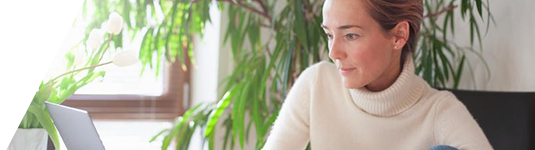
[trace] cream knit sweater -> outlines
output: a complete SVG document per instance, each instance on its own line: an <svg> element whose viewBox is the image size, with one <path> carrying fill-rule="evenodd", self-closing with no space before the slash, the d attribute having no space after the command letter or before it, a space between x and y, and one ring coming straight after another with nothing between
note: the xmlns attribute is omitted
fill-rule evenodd
<svg viewBox="0 0 535 150"><path fill-rule="evenodd" d="M445 91L438 91L432 88L423 80L414 74L414 67L411 61L407 61L398 79L388 88L379 92L372 92L365 89L349 89L345 88L335 65L328 62L321 62L310 67L302 73L290 91L275 122L263 150L303 150L309 141L313 150L425 150L436 145L449 145L462 150L491 150L492 148L484 134L465 106L452 93Z"/></svg>

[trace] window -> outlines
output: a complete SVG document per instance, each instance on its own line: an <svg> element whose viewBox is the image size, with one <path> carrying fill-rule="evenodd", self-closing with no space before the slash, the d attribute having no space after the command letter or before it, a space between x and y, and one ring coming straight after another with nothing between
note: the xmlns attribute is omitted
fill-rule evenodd
<svg viewBox="0 0 535 150"><path fill-rule="evenodd" d="M161 96L163 92L163 73L159 72L157 75L155 70L147 69L141 74L142 67L142 63L138 63L133 66L123 67L117 67L112 65L102 66L101 68L97 68L97 70L106 70L106 75L102 82L93 82L79 89L75 94L84 95L132 95L155 96Z"/></svg>
<svg viewBox="0 0 535 150"><path fill-rule="evenodd" d="M115 68L108 70L103 83L94 82L92 85L88 85L66 100L63 104L69 106L79 108L88 111L94 119L144 119L171 120L182 114L186 105L189 101L189 72L182 69L181 65L178 61L168 65L162 70L162 76L158 81L153 74L144 74L142 78L138 78L140 69L136 69L134 65L132 68L123 68L119 69ZM186 59L186 67L189 68L190 64L188 59ZM153 87L157 89L149 89Z"/></svg>
<svg viewBox="0 0 535 150"><path fill-rule="evenodd" d="M134 66L120 68L113 65L102 66L95 70L105 70L106 74L102 82L94 81L85 86L80 89L63 103L65 105L87 110L94 119L157 119L172 120L183 113L189 101L190 72L181 68L185 66L190 69L191 63L187 57L183 64L177 62L170 64L163 61L162 70L158 75L147 67L141 77L140 72L142 69L141 62ZM116 11L112 9L108 10L106 3L112 4L116 2L98 1L93 1L96 3L84 3L84 11L88 11L78 15L62 47L66 53L76 45L78 45L83 38L91 39L84 36L87 28L107 30L109 24L105 23L106 21L99 25L92 24L92 20L96 18L108 18L108 16L95 15L95 12L100 12L101 10ZM140 47L144 34L138 33L148 32L147 29L141 29L136 32L129 30L125 24L121 32L122 39L117 41L113 40L106 41L111 45L116 45L120 41L123 48L127 47L135 49ZM114 55L106 53L103 60L111 60ZM115 52L112 48L116 46L109 46L111 47L107 52ZM148 10L145 12L149 13L152 11Z"/></svg>

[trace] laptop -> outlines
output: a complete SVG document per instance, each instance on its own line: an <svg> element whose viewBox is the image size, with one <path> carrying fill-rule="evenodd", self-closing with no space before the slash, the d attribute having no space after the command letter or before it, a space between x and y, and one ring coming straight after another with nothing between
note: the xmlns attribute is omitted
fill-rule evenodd
<svg viewBox="0 0 535 150"><path fill-rule="evenodd" d="M45 104L57 129L63 140L67 149L72 150L105 150L104 146L98 134L91 118L87 111L48 102L45 102Z"/></svg>

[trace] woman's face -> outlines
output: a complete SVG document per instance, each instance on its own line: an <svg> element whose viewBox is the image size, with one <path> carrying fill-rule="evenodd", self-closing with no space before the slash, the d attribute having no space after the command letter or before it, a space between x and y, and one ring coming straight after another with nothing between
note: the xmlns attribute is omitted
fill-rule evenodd
<svg viewBox="0 0 535 150"><path fill-rule="evenodd" d="M323 21L322 25L328 37L329 56L335 63L339 72L342 76L346 88L361 88L389 74L390 70L394 68L393 65L399 66L399 61L401 53L401 49L402 45L398 46L395 38L381 28L379 24L368 14L362 0L326 0L323 9Z"/></svg>

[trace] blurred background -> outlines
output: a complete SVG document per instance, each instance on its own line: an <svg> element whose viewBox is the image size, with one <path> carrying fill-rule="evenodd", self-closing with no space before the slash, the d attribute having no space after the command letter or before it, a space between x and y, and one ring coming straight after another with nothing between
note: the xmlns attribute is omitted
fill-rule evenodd
<svg viewBox="0 0 535 150"><path fill-rule="evenodd" d="M41 87L49 85L55 89L43 99L65 105L87 110L95 121L95 125L107 149L155 150L162 149L261 149L286 94L301 71L318 61L328 61L325 36L320 26L322 0L143 0L86 0L69 33L56 60ZM459 90L497 92L535 92L534 46L535 40L535 13L531 10L535 5L533 0L423 0L426 6L424 23L415 57L418 74L434 87ZM117 55L126 51L134 51L136 61L126 66L119 63ZM29 112L25 118L32 119Z"/></svg>

